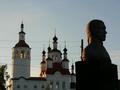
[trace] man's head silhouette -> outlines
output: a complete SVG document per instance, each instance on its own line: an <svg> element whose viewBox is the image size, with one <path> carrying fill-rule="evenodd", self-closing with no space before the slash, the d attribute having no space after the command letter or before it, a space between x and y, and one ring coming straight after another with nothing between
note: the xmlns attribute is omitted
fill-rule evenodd
<svg viewBox="0 0 120 90"><path fill-rule="evenodd" d="M87 30L88 42L92 42L92 41L97 39L97 40L101 41L105 41L106 37L106 32L107 34L106 29L106 27L103 21L101 20L93 19L95 20L93 20L88 23Z"/></svg>

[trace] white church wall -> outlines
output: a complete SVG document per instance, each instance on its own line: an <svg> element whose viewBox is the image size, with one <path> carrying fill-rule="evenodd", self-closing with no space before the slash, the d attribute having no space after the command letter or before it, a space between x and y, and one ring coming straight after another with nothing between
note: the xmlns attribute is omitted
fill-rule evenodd
<svg viewBox="0 0 120 90"><path fill-rule="evenodd" d="M55 74L53 75L48 75L47 78L48 81L52 81L53 83L53 90L70 90L70 75L63 75L59 72L55 72ZM59 84L59 85L58 86L58 84Z"/></svg>
<svg viewBox="0 0 120 90"><path fill-rule="evenodd" d="M46 82L47 81L37 80L26 80L23 78L22 78L18 80L14 80L13 83L13 90L46 90L46 85L47 87Z"/></svg>

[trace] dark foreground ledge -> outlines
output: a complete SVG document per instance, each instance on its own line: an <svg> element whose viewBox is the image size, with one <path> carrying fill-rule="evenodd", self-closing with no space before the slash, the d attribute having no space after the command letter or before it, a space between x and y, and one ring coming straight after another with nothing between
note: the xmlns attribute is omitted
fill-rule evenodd
<svg viewBox="0 0 120 90"><path fill-rule="evenodd" d="M113 64L111 64L99 65L98 63L94 62L87 62L87 61L85 62L79 61L75 63L76 69L76 90L119 90L118 87L118 78L117 69L117 65Z"/></svg>

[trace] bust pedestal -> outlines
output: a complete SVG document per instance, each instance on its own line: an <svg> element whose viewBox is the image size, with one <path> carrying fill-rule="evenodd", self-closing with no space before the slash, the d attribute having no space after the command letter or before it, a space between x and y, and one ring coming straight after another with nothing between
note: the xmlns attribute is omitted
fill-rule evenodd
<svg viewBox="0 0 120 90"><path fill-rule="evenodd" d="M76 65L75 64L76 68L76 90L118 90L118 80L117 69L117 65L111 64L107 64L101 65L96 62L92 62L84 61L85 62L81 61L79 61L75 63Z"/></svg>

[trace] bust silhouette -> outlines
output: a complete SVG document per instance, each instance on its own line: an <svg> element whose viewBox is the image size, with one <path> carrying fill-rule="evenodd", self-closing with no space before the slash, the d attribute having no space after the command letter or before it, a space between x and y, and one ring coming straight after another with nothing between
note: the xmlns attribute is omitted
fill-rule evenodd
<svg viewBox="0 0 120 90"><path fill-rule="evenodd" d="M109 55L107 51L103 45L103 41L105 41L107 32L106 31L106 27L103 21L94 19L96 20L94 20L90 21L87 26L87 34L88 44L84 50L83 49L82 57L82 61L77 61L75 65L76 65L76 90L118 90L118 80L117 67L116 65L111 63L111 60Z"/></svg>
<svg viewBox="0 0 120 90"><path fill-rule="evenodd" d="M111 60L109 55L107 51L103 45L103 41L105 41L107 32L106 31L106 27L103 21L99 20L95 20L97 19L90 21L87 26L87 33L88 45L83 51L82 55L82 59L83 61L87 61L91 62L94 61L100 64L100 65L103 64L101 65L107 64L111 64Z"/></svg>

